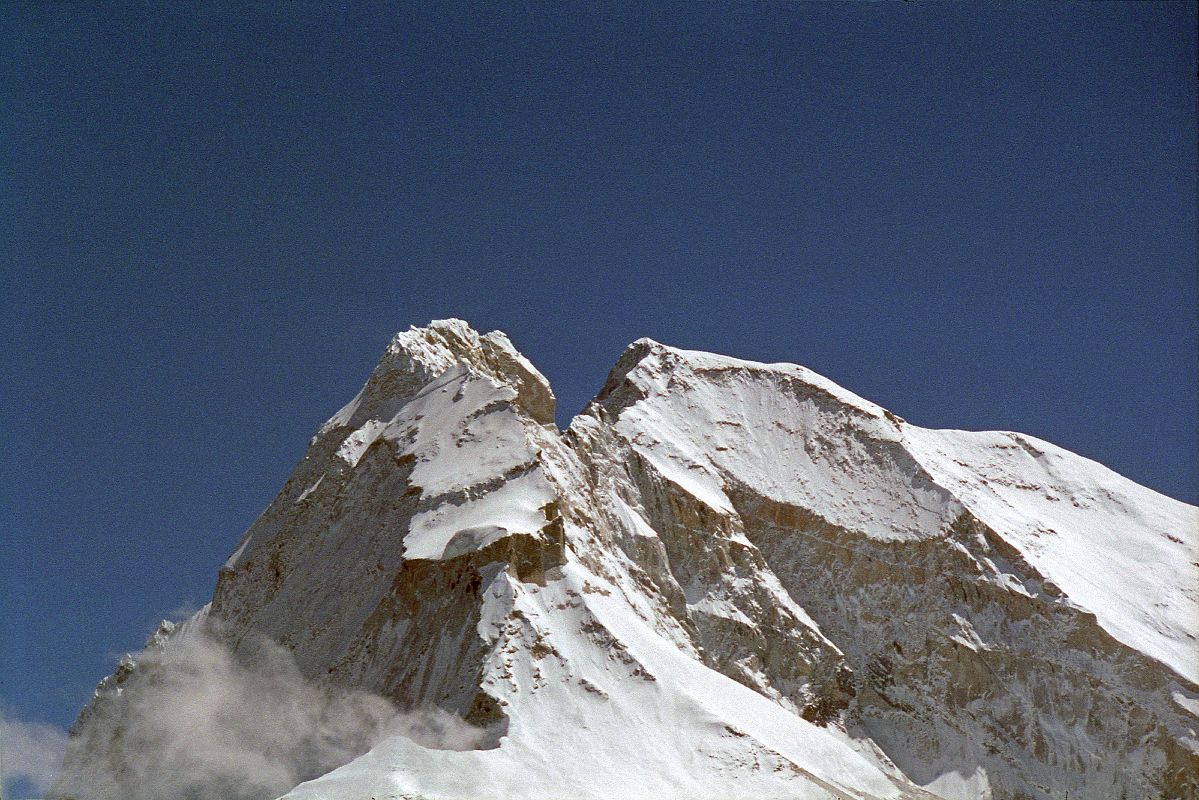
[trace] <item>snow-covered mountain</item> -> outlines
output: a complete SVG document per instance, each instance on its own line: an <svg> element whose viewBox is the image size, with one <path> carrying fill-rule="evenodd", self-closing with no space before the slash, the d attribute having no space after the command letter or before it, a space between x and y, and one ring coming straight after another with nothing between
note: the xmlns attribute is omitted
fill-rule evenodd
<svg viewBox="0 0 1199 800"><path fill-rule="evenodd" d="M65 798L270 797L304 800L539 798L1182 798L1199 796L1199 510L1137 485L1093 462L1023 434L923 430L799 366L753 363L639 340L621 356L598 396L564 433L556 429L550 385L501 333L480 334L452 319L398 334L360 393L320 429L290 479L221 568L212 603L180 627L165 626L103 683L76 725L56 796Z"/></svg>

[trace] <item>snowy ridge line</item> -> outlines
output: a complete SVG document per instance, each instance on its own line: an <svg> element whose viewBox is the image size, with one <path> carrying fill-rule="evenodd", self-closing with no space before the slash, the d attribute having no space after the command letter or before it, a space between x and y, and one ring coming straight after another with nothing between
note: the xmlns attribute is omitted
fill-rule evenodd
<svg viewBox="0 0 1199 800"><path fill-rule="evenodd" d="M674 356L692 367L696 375L704 377L710 374L719 374L738 370L763 373L798 381L828 398L850 407L871 417L886 418L894 423L902 420L879 405L849 390L830 379L804 366L789 362L762 362L702 351L680 348L659 342L651 338L644 337L632 343L626 350L626 354L641 349L649 352L666 353Z"/></svg>

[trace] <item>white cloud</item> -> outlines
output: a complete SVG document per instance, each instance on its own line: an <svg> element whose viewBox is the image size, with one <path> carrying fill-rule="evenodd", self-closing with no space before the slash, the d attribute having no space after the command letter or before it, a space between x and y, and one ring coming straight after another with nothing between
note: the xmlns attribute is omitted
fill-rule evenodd
<svg viewBox="0 0 1199 800"><path fill-rule="evenodd" d="M47 724L22 722L0 713L0 784L5 780L26 780L39 791L47 789L53 780L61 764L67 736L62 730Z"/></svg>
<svg viewBox="0 0 1199 800"><path fill-rule="evenodd" d="M271 642L243 643L241 651L254 650L247 666L214 638L192 630L186 637L175 637L165 649L151 648L137 657L138 665L119 694L111 694L82 737L71 742L70 772L58 788L63 796L103 800L157 800L180 797L194 800L268 800L355 758L387 735L405 735L433 748L466 749L478 746L484 732L436 709L416 714L401 714L384 698L364 692L330 689L305 680L287 651Z"/></svg>

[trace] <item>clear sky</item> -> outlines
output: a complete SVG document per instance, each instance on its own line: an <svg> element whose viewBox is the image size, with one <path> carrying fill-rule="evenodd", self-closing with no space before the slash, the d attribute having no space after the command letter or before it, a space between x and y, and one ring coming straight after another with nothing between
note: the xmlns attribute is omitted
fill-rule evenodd
<svg viewBox="0 0 1199 800"><path fill-rule="evenodd" d="M801 362L922 426L1021 429L1093 458L1146 485L1191 503L1198 501L1196 201L1196 4L958 4L890 3L477 5L285 3L248 3L4 4L0 117L3 361L0 532L0 708L23 719L67 725L120 653L139 646L159 618L209 598L219 564L283 482L317 426L356 392L393 331L448 315L506 332L555 384L563 424L588 401L625 345L638 337L760 360Z"/></svg>

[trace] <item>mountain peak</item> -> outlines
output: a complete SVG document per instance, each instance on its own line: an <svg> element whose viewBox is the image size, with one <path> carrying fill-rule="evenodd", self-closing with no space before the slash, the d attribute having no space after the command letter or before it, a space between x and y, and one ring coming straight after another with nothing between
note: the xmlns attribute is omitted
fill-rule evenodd
<svg viewBox="0 0 1199 800"><path fill-rule="evenodd" d="M56 799L148 800L170 795L230 800L226 782L186 778L195 792L152 790L145 775L194 775L188 747L165 748L145 717L174 724L161 705L191 701L191 675L173 661L199 633L209 632L232 652L217 659L276 674L278 654L301 686L284 697L364 692L400 726L368 731L311 774L306 737L277 780L237 800L267 800L293 787L286 800L355 800L369 796L609 800L617 797L1008 798L1199 796L1197 613L1193 558L1199 512L1048 444L1012 434L929 430L910 424L802 366L748 361L639 339L624 350L597 397L563 434L551 425L554 399L547 380L498 332L483 334L453 318L397 334L358 395L323 426L287 483L220 571L212 603L176 630L162 629L142 655L123 662L79 719ZM273 713L244 691L236 708L220 707L220 730L254 730ZM447 718L470 725L464 736L430 738L412 729Z"/></svg>
<svg viewBox="0 0 1199 800"><path fill-rule="evenodd" d="M433 321L424 328L413 327L394 336L389 346L384 361L394 357L425 367L431 373L443 372L455 364L462 364L502 385L509 386L517 392L517 404L534 420L543 424L553 424L556 400L548 381L537 368L515 348L505 333L496 330L482 335L461 319L451 318Z"/></svg>
<svg viewBox="0 0 1199 800"><path fill-rule="evenodd" d="M610 409L652 394L664 394L680 384L689 385L695 381L720 381L738 374L755 379L764 379L781 389L788 386L792 392L821 396L850 408L856 413L869 417L884 418L897 425L903 420L882 407L857 395L808 368L794 363L765 363L707 352L674 347L644 336L630 344L617 360L594 402Z"/></svg>
<svg viewBox="0 0 1199 800"><path fill-rule="evenodd" d="M432 382L452 369L460 368L515 392L514 404L534 421L543 425L553 424L556 401L548 380L512 344L502 331L480 334L462 319L434 320L425 327L412 327L395 335L361 391L344 407L325 423L318 436L341 427L358 428L367 421L389 419L404 405Z"/></svg>

